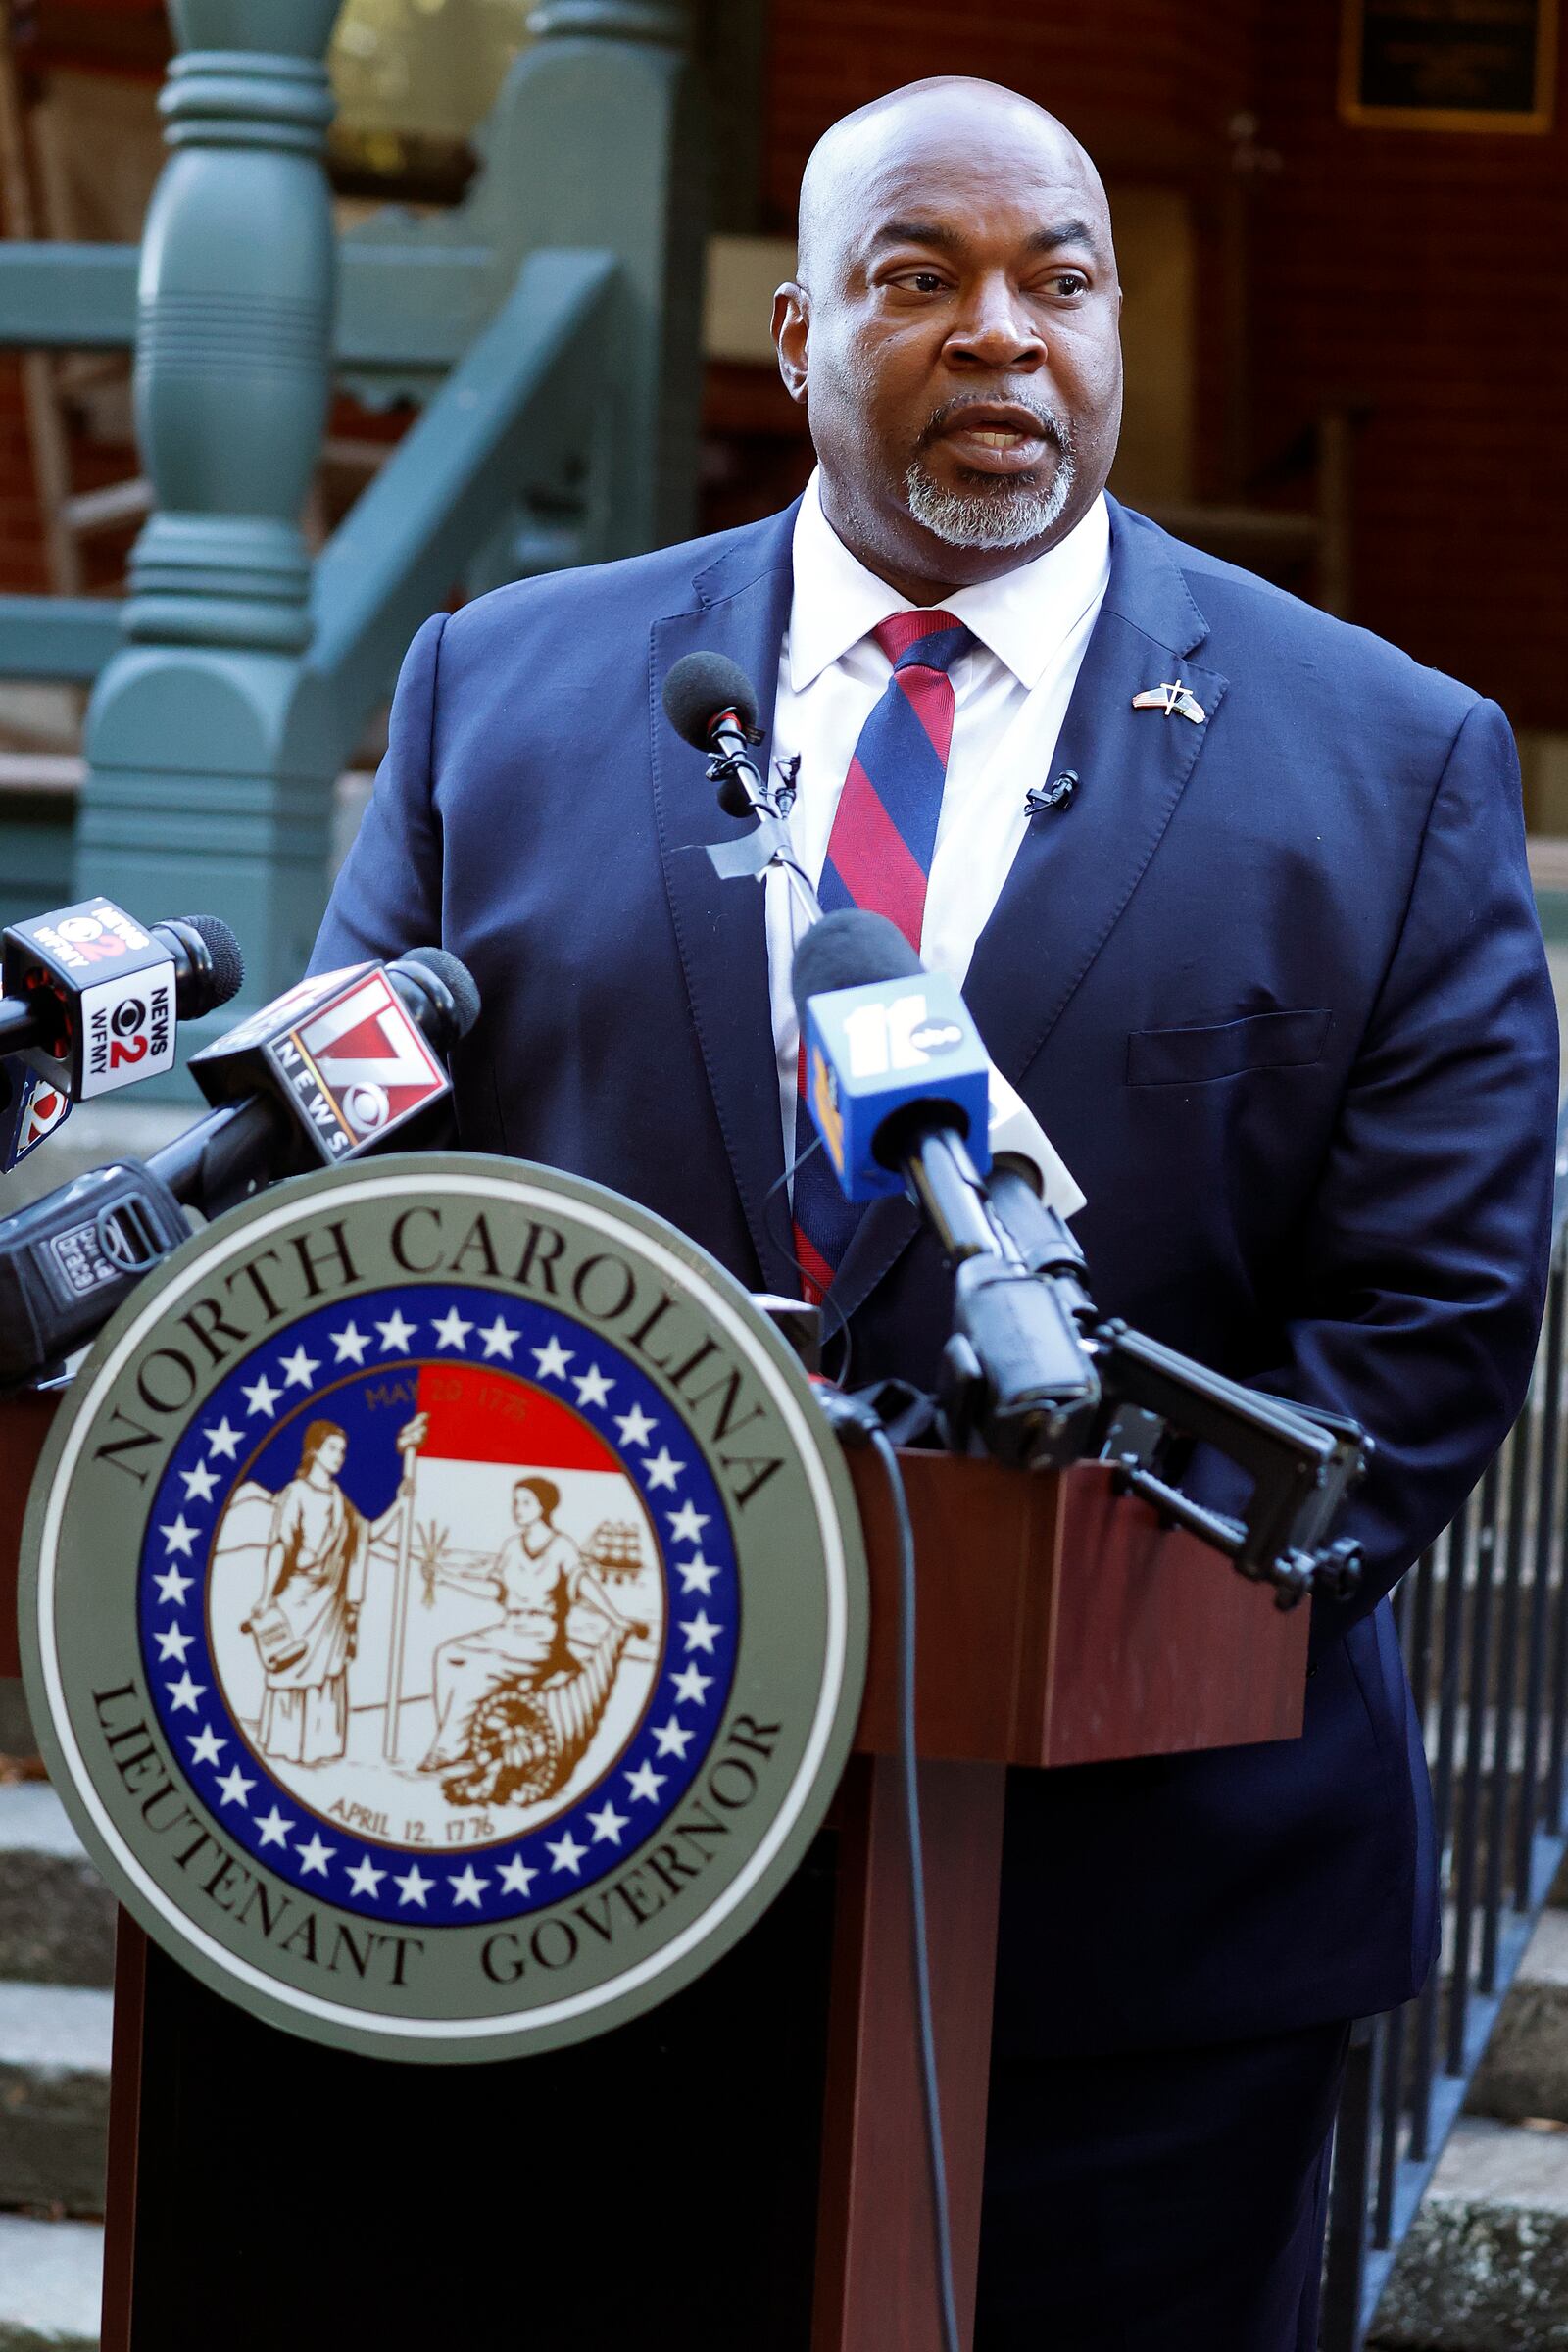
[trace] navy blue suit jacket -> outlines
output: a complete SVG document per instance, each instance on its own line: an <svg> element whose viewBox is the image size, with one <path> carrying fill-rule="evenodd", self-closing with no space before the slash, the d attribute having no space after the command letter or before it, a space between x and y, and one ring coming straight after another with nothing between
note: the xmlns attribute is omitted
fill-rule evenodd
<svg viewBox="0 0 1568 2352"><path fill-rule="evenodd" d="M1089 1195L1078 1224L1099 1304L1217 1367L1357 1416L1378 1440L1377 1467L1350 1514L1371 1568L1352 1606L1317 1609L1305 1737L1265 1747L1023 1777L1010 1792L999 2021L1002 2046L1127 2047L1239 2036L1388 2007L1418 1987L1436 1947L1435 1881L1424 1760L1384 1593L1449 1516L1504 1434L1525 1390L1544 1289L1558 1062L1553 1005L1526 869L1517 761L1495 705L1113 506L1112 573L1055 754L1082 781L1069 810L1036 818L975 953L965 994L996 1060L1021 1090ZM704 541L508 587L421 629L402 670L385 766L318 942L316 968L438 940L471 966L484 1008L455 1066L463 1141L592 1176L672 1219L750 1286L795 1291L776 1196L782 1152L760 889L717 882L699 845L723 830L702 761L662 716L662 681L680 655L709 648L738 661L770 706L791 592L791 514ZM865 1215L834 1290L854 1328L856 1373L930 1378L947 1326L943 1272L908 1204L889 1200ZM1138 691L1180 677L1207 714L1201 724L1130 708Z"/></svg>

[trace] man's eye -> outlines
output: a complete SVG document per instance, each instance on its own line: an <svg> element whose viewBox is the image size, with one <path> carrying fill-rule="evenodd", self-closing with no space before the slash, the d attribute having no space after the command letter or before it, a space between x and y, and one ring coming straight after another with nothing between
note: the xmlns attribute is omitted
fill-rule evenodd
<svg viewBox="0 0 1568 2352"><path fill-rule="evenodd" d="M1054 292L1064 297L1077 297L1088 291L1088 280L1078 271L1055 273L1049 282Z"/></svg>
<svg viewBox="0 0 1568 2352"><path fill-rule="evenodd" d="M933 270L914 270L904 273L897 282L920 293L933 293L941 291L945 282L941 274Z"/></svg>

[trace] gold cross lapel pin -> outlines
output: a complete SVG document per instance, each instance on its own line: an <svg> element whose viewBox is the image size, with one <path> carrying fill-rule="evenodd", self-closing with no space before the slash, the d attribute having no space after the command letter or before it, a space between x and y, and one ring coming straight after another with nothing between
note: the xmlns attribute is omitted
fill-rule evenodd
<svg viewBox="0 0 1568 2352"><path fill-rule="evenodd" d="M1190 691L1178 680L1139 692L1132 699L1132 708L1136 710L1159 710L1167 718L1176 713L1197 724L1203 723L1206 713Z"/></svg>

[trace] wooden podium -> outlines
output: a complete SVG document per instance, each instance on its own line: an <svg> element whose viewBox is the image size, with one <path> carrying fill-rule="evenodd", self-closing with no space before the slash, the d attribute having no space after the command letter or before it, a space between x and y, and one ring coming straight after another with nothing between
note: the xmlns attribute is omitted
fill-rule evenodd
<svg viewBox="0 0 1568 2352"><path fill-rule="evenodd" d="M875 1455L851 1455L873 1590L869 1674L856 1750L825 1833L786 1892L746 1940L704 1978L646 2018L575 2049L488 2066L436 2069L351 2056L280 2034L197 1984L122 1915L117 1969L103 2352L322 2352L352 2338L396 2352L433 2338L734 2352L938 2352L939 2334L913 2002L905 1821L895 1753L898 1567L891 1508ZM1138 1502L1114 1497L1110 1472L1090 1464L1055 1477L910 1452L902 1457L916 1533L919 1587L917 1710L933 1991L960 2316L968 2344L977 2262L1005 1773L1298 1737L1309 1622ZM23 1508L51 1407L35 1396L0 1407L0 1577L14 1578ZM17 1673L14 1594L0 1592L0 1673Z"/></svg>

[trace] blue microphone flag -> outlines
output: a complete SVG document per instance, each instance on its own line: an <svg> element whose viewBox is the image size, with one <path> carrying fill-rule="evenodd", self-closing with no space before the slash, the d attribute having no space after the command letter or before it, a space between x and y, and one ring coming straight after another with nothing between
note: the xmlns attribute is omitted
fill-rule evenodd
<svg viewBox="0 0 1568 2352"><path fill-rule="evenodd" d="M953 1125L967 1134L969 1152L980 1175L989 1170L989 1058L956 981L947 975L920 971L810 996L806 1003L807 1100L812 1119L842 1190L850 1200L866 1200L903 1192L903 1174L877 1159L873 1146L877 1132L889 1115L916 1102L951 1105Z"/></svg>

